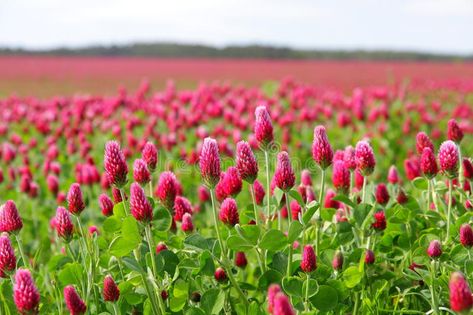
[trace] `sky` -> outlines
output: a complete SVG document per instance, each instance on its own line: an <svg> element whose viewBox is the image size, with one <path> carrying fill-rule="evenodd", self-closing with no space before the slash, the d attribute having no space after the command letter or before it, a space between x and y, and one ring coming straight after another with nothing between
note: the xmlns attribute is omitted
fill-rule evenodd
<svg viewBox="0 0 473 315"><path fill-rule="evenodd" d="M105 45L160 41L206 44L221 47L227 45L263 44L308 49L368 49L412 50L438 53L473 54L473 0L250 0L83 0L79 1L65 0L0 0L0 47L43 49L61 46L78 47L94 44Z"/></svg>

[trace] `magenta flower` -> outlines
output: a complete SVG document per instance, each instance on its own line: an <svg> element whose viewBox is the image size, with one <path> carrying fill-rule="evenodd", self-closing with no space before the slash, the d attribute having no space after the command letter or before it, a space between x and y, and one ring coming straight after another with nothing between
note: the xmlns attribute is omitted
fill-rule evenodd
<svg viewBox="0 0 473 315"><path fill-rule="evenodd" d="M111 199L105 194L101 194L99 197L99 202L102 213L105 216L110 216L114 213L113 212L114 205Z"/></svg>
<svg viewBox="0 0 473 315"><path fill-rule="evenodd" d="M255 111L255 118L256 116L255 122L254 131L256 139L261 147L265 149L272 143L274 139L273 132L273 127L271 119L269 114L267 110L264 106L258 106Z"/></svg>
<svg viewBox="0 0 473 315"><path fill-rule="evenodd" d="M332 262L332 266L334 270L341 270L343 267L344 258L342 253L341 251L337 251L334 256Z"/></svg>
<svg viewBox="0 0 473 315"><path fill-rule="evenodd" d="M387 178L389 183L393 184L393 185L401 183L400 182L400 180L397 168L395 167L397 166L392 165L389 170L388 172L388 176Z"/></svg>
<svg viewBox="0 0 473 315"><path fill-rule="evenodd" d="M333 150L328 140L326 132L325 127L321 126L317 126L314 130L314 138L312 148L312 155L315 162L324 170L332 164L333 156L334 155Z"/></svg>
<svg viewBox="0 0 473 315"><path fill-rule="evenodd" d="M137 183L132 183L130 189L130 205L131 213L136 220L145 223L147 223L151 221L153 217L153 210L148 200L142 187Z"/></svg>
<svg viewBox="0 0 473 315"><path fill-rule="evenodd" d="M275 298L277 294L281 292L281 289L279 285L277 284L271 284L268 289L267 298L268 307L268 311L271 315L273 313L274 301Z"/></svg>
<svg viewBox="0 0 473 315"><path fill-rule="evenodd" d="M258 165L254 154L251 149L250 145L246 141L241 141L237 143L236 154L236 166L243 180L251 184L256 180L258 173Z"/></svg>
<svg viewBox="0 0 473 315"><path fill-rule="evenodd" d="M335 161L333 168L332 179L333 184L335 188L339 193L346 194L349 192L350 184L350 172L343 161Z"/></svg>
<svg viewBox="0 0 473 315"><path fill-rule="evenodd" d="M110 183L111 183L118 188L122 188L127 182L128 166L127 167L125 156L122 151L118 142L114 141L107 142L105 147L104 162L104 167L109 179Z"/></svg>
<svg viewBox="0 0 473 315"><path fill-rule="evenodd" d="M231 196L235 197L241 192L242 186L242 179L239 172L237 168L232 166L227 169L223 178L223 183L222 183L227 196Z"/></svg>
<svg viewBox="0 0 473 315"><path fill-rule="evenodd" d="M264 200L265 195L265 191L264 188L261 183L257 180L254 181L253 186L255 194L256 204L258 205L262 205Z"/></svg>
<svg viewBox="0 0 473 315"><path fill-rule="evenodd" d="M12 232L14 233L18 231L23 227L23 223L15 204L13 200L9 200L0 207L0 232Z"/></svg>
<svg viewBox="0 0 473 315"><path fill-rule="evenodd" d="M187 198L181 196L177 196L175 199L174 206L174 220L179 222L182 221L183 215L186 213L192 214L192 206L190 202Z"/></svg>
<svg viewBox="0 0 473 315"><path fill-rule="evenodd" d="M305 186L312 186L312 180L311 175L309 170L305 169L301 172L301 184Z"/></svg>
<svg viewBox="0 0 473 315"><path fill-rule="evenodd" d="M418 155L421 155L424 149L426 148L430 148L432 151L433 152L435 151L434 146L432 142L428 136L425 132L419 132L416 137L416 150Z"/></svg>
<svg viewBox="0 0 473 315"><path fill-rule="evenodd" d="M189 233L193 231L194 230L194 226L192 221L192 217L191 214L187 213L184 213L182 220L181 228L183 232Z"/></svg>
<svg viewBox="0 0 473 315"><path fill-rule="evenodd" d="M470 225L469 225L465 223L460 228L460 241L463 246L468 248L473 246L473 231Z"/></svg>
<svg viewBox="0 0 473 315"><path fill-rule="evenodd" d="M473 180L473 166L472 162L468 159L467 158L463 158L462 165L463 163L463 174L465 178L469 180Z"/></svg>
<svg viewBox="0 0 473 315"><path fill-rule="evenodd" d="M153 143L149 142L147 142L144 146L142 152L142 158L146 163L149 171L152 173L156 170L156 167L158 159L158 154L157 149Z"/></svg>
<svg viewBox="0 0 473 315"><path fill-rule="evenodd" d="M135 181L136 182L143 186L149 183L151 179L151 175L149 170L148 170L146 162L142 159L137 159L134 161L133 168L133 177Z"/></svg>
<svg viewBox="0 0 473 315"><path fill-rule="evenodd" d="M426 178L430 179L434 178L437 174L438 172L438 168L436 158L431 148L427 147L423 150L421 158L420 165L422 172Z"/></svg>
<svg viewBox="0 0 473 315"><path fill-rule="evenodd" d="M376 202L380 204L381 205L386 205L388 202L390 198L389 193L385 184L381 183L376 186L375 196Z"/></svg>
<svg viewBox="0 0 473 315"><path fill-rule="evenodd" d="M368 176L373 173L376 162L373 151L370 145L367 141L359 141L356 146L355 151L355 157L357 168L363 176Z"/></svg>
<svg viewBox="0 0 473 315"><path fill-rule="evenodd" d="M235 257L235 264L237 267L244 268L247 266L247 260L246 256L244 252L236 252Z"/></svg>
<svg viewBox="0 0 473 315"><path fill-rule="evenodd" d="M80 297L73 286L69 285L64 288L64 297L66 305L71 315L81 315L85 313L87 308L86 304L84 302Z"/></svg>
<svg viewBox="0 0 473 315"><path fill-rule="evenodd" d="M216 140L211 138L205 138L200 155L199 164L202 176L204 182L208 187L212 189L216 186L220 179L220 174L221 170L220 165L220 160L218 146Z"/></svg>
<svg viewBox="0 0 473 315"><path fill-rule="evenodd" d="M438 155L439 162L441 171L449 178L453 178L457 177L458 173L459 163L459 152L456 144L453 141L449 140L442 143L439 150Z"/></svg>
<svg viewBox="0 0 473 315"><path fill-rule="evenodd" d="M56 211L55 221L55 225L56 231L58 236L62 238L67 242L72 238L73 231L74 227L71 220L69 212L63 207L58 207Z"/></svg>
<svg viewBox="0 0 473 315"><path fill-rule="evenodd" d="M237 205L235 200L231 198L226 198L222 203L220 207L219 216L220 221L230 226L233 226L239 223L239 217Z"/></svg>
<svg viewBox="0 0 473 315"><path fill-rule="evenodd" d="M287 296L281 292L275 295L273 302L273 315L294 315L296 314Z"/></svg>
<svg viewBox="0 0 473 315"><path fill-rule="evenodd" d="M38 314L38 310L40 299L40 295L29 270L25 269L18 269L15 275L15 282L13 288L13 296L15 304L19 313L22 314Z"/></svg>
<svg viewBox="0 0 473 315"><path fill-rule="evenodd" d="M108 301L113 302L118 301L118 300L120 296L120 291L118 287L113 279L110 275L108 275L104 278L103 291L103 295L104 301Z"/></svg>
<svg viewBox="0 0 473 315"><path fill-rule="evenodd" d="M167 246L162 242L159 242L156 247L156 254L159 254L161 251L168 250Z"/></svg>
<svg viewBox="0 0 473 315"><path fill-rule="evenodd" d="M227 280L227 276L224 269L220 267L219 267L215 270L214 275L214 276L218 283L219 282L225 282Z"/></svg>
<svg viewBox="0 0 473 315"><path fill-rule="evenodd" d="M347 146L344 151L344 160L343 158L346 167L351 171L355 170L356 169L356 165L355 150L352 146Z"/></svg>
<svg viewBox="0 0 473 315"><path fill-rule="evenodd" d="M441 245L439 241L438 240L434 240L430 242L430 243L427 250L428 255L432 258L435 258L441 256L442 252Z"/></svg>
<svg viewBox="0 0 473 315"><path fill-rule="evenodd" d="M448 125L447 138L452 141L458 144L460 143L464 136L464 134L461 128L458 124L454 119L451 119L448 121Z"/></svg>
<svg viewBox="0 0 473 315"><path fill-rule="evenodd" d="M373 228L380 231L385 229L386 227L386 220L384 211L379 211L374 214L374 217L375 221L372 225Z"/></svg>
<svg viewBox="0 0 473 315"><path fill-rule="evenodd" d="M71 213L75 215L79 215L85 208L85 204L84 204L82 192L79 184L75 183L71 185L67 195L68 209Z"/></svg>
<svg viewBox="0 0 473 315"><path fill-rule="evenodd" d="M365 264L370 265L374 263L375 261L375 255L373 251L368 249L365 253Z"/></svg>
<svg viewBox="0 0 473 315"><path fill-rule="evenodd" d="M7 233L3 232L0 236L0 278L8 278L8 274L15 269L16 265L16 257L14 251Z"/></svg>
<svg viewBox="0 0 473 315"><path fill-rule="evenodd" d="M277 159L277 164L274 176L275 183L277 187L286 192L287 192L294 186L295 182L295 176L293 171L288 153L283 151L278 154Z"/></svg>
<svg viewBox="0 0 473 315"><path fill-rule="evenodd" d="M316 270L317 266L316 261L316 256L314 250L314 248L310 245L306 245L303 249L302 258L300 266L303 272L309 273Z"/></svg>
<svg viewBox="0 0 473 315"><path fill-rule="evenodd" d="M470 310L473 306L473 302L472 293L468 283L462 273L458 272L453 272L450 278L449 285L450 306L453 311L458 312L465 312Z"/></svg>
<svg viewBox="0 0 473 315"><path fill-rule="evenodd" d="M175 176L172 172L168 171L164 171L166 172L161 173L155 192L155 194L158 198L164 207L170 210L173 209L175 199L178 194L179 185Z"/></svg>

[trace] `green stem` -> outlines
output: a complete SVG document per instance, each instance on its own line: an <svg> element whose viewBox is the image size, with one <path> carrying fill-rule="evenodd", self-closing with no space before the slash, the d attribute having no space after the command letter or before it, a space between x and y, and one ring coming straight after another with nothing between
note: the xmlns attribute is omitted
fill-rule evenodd
<svg viewBox="0 0 473 315"><path fill-rule="evenodd" d="M123 189L124 188L121 188L119 189L123 205L124 211L125 211L125 215L128 216L129 213L128 210L126 203L125 193Z"/></svg>
<svg viewBox="0 0 473 315"><path fill-rule="evenodd" d="M430 208L430 203L431 191L432 187L431 182L432 181L428 180L428 185L427 200L427 206L426 210L429 210Z"/></svg>
<svg viewBox="0 0 473 315"><path fill-rule="evenodd" d="M434 260L432 261L431 272L431 282L432 280L431 287L431 292L432 306L433 314L439 314L438 304L437 301L435 287L435 281L436 265L436 261Z"/></svg>
<svg viewBox="0 0 473 315"><path fill-rule="evenodd" d="M210 189L211 201L212 205L212 209L214 224L217 236L218 241L220 246L221 252L221 257L223 257L226 255L219 229L218 225L217 216L217 211L215 203L215 193L214 189Z"/></svg>
<svg viewBox="0 0 473 315"><path fill-rule="evenodd" d="M451 216L452 198L452 192L453 180L451 179L449 179L449 183L448 194L449 194L448 199L447 218L447 232L446 239L445 243L447 243L449 241L450 237L450 224Z"/></svg>
<svg viewBox="0 0 473 315"><path fill-rule="evenodd" d="M150 192L149 197L151 197L152 199L153 195L153 189L152 178L149 183L149 194Z"/></svg>
<svg viewBox="0 0 473 315"><path fill-rule="evenodd" d="M149 286L148 279L147 281L146 276L143 272L141 275L143 283L147 292L149 298L151 302L151 305L153 310L153 314L161 314L159 310L158 306L154 298L151 290Z"/></svg>
<svg viewBox="0 0 473 315"><path fill-rule="evenodd" d="M434 179L430 179L429 181L430 183L432 198L436 211L439 212L439 206L438 206L436 194L435 189L435 184Z"/></svg>
<svg viewBox="0 0 473 315"><path fill-rule="evenodd" d="M316 236L315 234L316 240L316 245L315 243L316 251L316 256L319 256L319 251L320 233L322 229L322 219L321 215L323 210L324 202L325 179L326 174L324 169L322 169L321 172L321 185L319 195L319 212L320 214L318 220L317 218L316 227Z"/></svg>
<svg viewBox="0 0 473 315"><path fill-rule="evenodd" d="M250 193L252 198L254 213L256 225L259 226L259 220L258 216L256 200L255 196L255 192L254 189L253 184L249 184L250 189Z"/></svg>
<svg viewBox="0 0 473 315"><path fill-rule="evenodd" d="M305 312L309 312L309 287L310 275L308 272L306 275L306 281L307 281L305 293Z"/></svg>
<svg viewBox="0 0 473 315"><path fill-rule="evenodd" d="M289 244L288 262L287 265L287 275L288 277L292 275L292 265L293 249L293 245L291 244Z"/></svg>
<svg viewBox="0 0 473 315"><path fill-rule="evenodd" d="M359 302L359 294L357 291L355 294L355 303L353 313L353 315L357 315L358 314Z"/></svg>
<svg viewBox="0 0 473 315"><path fill-rule="evenodd" d="M362 203L365 203L366 201L366 190L367 180L367 176L364 176L363 179L362 196Z"/></svg>
<svg viewBox="0 0 473 315"><path fill-rule="evenodd" d="M24 267L31 269L30 268L28 261L25 256L23 249L23 247L21 239L19 235L20 234L15 234L16 242L17 240L18 247L20 254L21 257L23 261Z"/></svg>
<svg viewBox="0 0 473 315"><path fill-rule="evenodd" d="M158 274L157 270L154 252L154 243L150 226L148 223L145 227L145 234L148 244L152 266L153 276L155 282ZM158 292L156 292L159 307L163 315L164 313L165 315L165 310L162 299L161 294L158 289Z"/></svg>
<svg viewBox="0 0 473 315"><path fill-rule="evenodd" d="M114 312L115 315L117 315L121 314L117 306L117 304L118 303L114 302L112 304Z"/></svg>
<svg viewBox="0 0 473 315"><path fill-rule="evenodd" d="M266 220L268 228L269 230L271 221L270 218L270 211L271 195L270 197L271 191L270 186L269 167L269 152L266 150L264 150L265 160L266 180L266 187L267 207L267 216Z"/></svg>
<svg viewBox="0 0 473 315"><path fill-rule="evenodd" d="M217 218L217 211L215 203L215 193L214 189L210 189L210 191L212 206L213 218L219 244L221 248L221 256L224 261L223 266L229 279L232 284L233 288L237 291L241 299L248 308L249 303L243 292L233 276L232 272L231 267L227 265L228 259L226 255L226 251L223 245L223 242L220 233Z"/></svg>

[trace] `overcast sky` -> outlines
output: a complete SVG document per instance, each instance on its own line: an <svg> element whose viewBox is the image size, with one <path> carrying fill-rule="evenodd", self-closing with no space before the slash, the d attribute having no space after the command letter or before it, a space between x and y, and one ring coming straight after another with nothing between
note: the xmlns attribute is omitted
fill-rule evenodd
<svg viewBox="0 0 473 315"><path fill-rule="evenodd" d="M427 51L444 53L473 54L473 0L233 0L74 0L0 0L0 46L32 48L47 48L59 46L82 46L90 44L118 44L142 41L168 41L190 43L200 43L221 46L231 44L267 44L307 48L344 49L386 49Z"/></svg>

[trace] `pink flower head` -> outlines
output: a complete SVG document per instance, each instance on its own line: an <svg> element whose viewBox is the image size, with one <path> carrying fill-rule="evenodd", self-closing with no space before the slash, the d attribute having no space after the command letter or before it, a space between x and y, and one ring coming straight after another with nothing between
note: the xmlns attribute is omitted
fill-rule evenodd
<svg viewBox="0 0 473 315"><path fill-rule="evenodd" d="M291 305L289 300L287 296L281 292L280 292L275 295L273 302L273 315L294 315L296 314L292 306Z"/></svg>
<svg viewBox="0 0 473 315"><path fill-rule="evenodd" d="M265 192L264 188L261 183L257 180L255 180L255 182L253 184L254 191L255 193L255 197L257 205L262 205L265 196Z"/></svg>
<svg viewBox="0 0 473 315"><path fill-rule="evenodd" d="M305 186L312 186L312 180L311 175L309 170L305 169L301 172L301 184Z"/></svg>
<svg viewBox="0 0 473 315"><path fill-rule="evenodd" d="M392 165L389 170L388 173L388 182L394 185L397 184L401 183L400 182L399 175L396 166Z"/></svg>
<svg viewBox="0 0 473 315"><path fill-rule="evenodd" d="M356 146L355 151L355 157L357 168L363 176L368 176L372 174L374 170L376 163L375 157L372 149L370 145L367 141L359 141Z"/></svg>
<svg viewBox="0 0 473 315"><path fill-rule="evenodd" d="M187 213L185 213L182 218L182 222L181 227L182 231L189 233L193 231L194 230L194 226L192 221L192 217L191 214Z"/></svg>
<svg viewBox="0 0 473 315"><path fill-rule="evenodd" d="M57 177L57 176L51 174L49 175L48 175L46 180L48 189L52 192L55 197L58 194L59 190L59 181Z"/></svg>
<svg viewBox="0 0 473 315"><path fill-rule="evenodd" d="M335 188L339 193L346 194L348 193L350 186L350 172L343 161L337 160L339 161L335 161L333 168L332 179L333 184Z"/></svg>
<svg viewBox="0 0 473 315"><path fill-rule="evenodd" d="M165 243L161 242L159 242L156 247L156 254L159 254L161 251L168 250L167 245L166 247Z"/></svg>
<svg viewBox="0 0 473 315"><path fill-rule="evenodd" d="M328 140L327 134L324 126L318 125L320 126L315 127L314 132L314 138L312 148L312 155L315 162L324 170L332 164L333 156L334 155L333 150Z"/></svg>
<svg viewBox="0 0 473 315"><path fill-rule="evenodd" d="M281 289L279 285L277 284L271 284L268 289L267 298L268 307L268 311L271 315L273 313L274 301L275 298L277 294L281 292Z"/></svg>
<svg viewBox="0 0 473 315"><path fill-rule="evenodd" d="M442 143L439 150L438 155L439 162L440 168L445 175L450 178L454 178L457 177L459 164L459 152L456 144L453 141L449 140Z"/></svg>
<svg viewBox="0 0 473 315"><path fill-rule="evenodd" d="M58 236L62 238L66 241L69 242L72 237L74 227L71 220L69 212L63 207L58 207L56 211L55 222L55 228Z"/></svg>
<svg viewBox="0 0 473 315"><path fill-rule="evenodd" d="M133 177L135 181L136 182L143 186L149 183L151 179L151 175L149 170L148 170L146 162L142 159L137 159L134 161L133 168Z"/></svg>
<svg viewBox="0 0 473 315"><path fill-rule="evenodd" d="M235 257L235 264L236 266L241 268L245 268L247 264L248 263L244 252L236 252Z"/></svg>
<svg viewBox="0 0 473 315"><path fill-rule="evenodd" d="M344 258L342 253L341 251L337 251L334 256L332 262L332 266L334 270L341 270L343 267Z"/></svg>
<svg viewBox="0 0 473 315"><path fill-rule="evenodd" d="M237 205L235 200L231 198L226 198L222 203L220 207L219 216L220 221L221 221L225 224L232 226L236 225L239 221L239 217Z"/></svg>
<svg viewBox="0 0 473 315"><path fill-rule="evenodd" d="M219 267L215 270L214 275L214 276L218 283L219 282L225 282L227 280L227 276L224 269L220 267Z"/></svg>
<svg viewBox="0 0 473 315"><path fill-rule="evenodd" d="M441 245L439 241L438 240L434 240L432 241L431 241L428 247L427 252L430 257L435 258L441 256L442 252Z"/></svg>
<svg viewBox="0 0 473 315"><path fill-rule="evenodd" d="M67 195L68 208L71 213L75 215L79 215L85 208L85 204L84 204L82 192L79 184L75 183L73 183L70 187L70 188Z"/></svg>
<svg viewBox="0 0 473 315"><path fill-rule="evenodd" d="M370 265L374 263L375 261L375 255L373 251L368 249L365 253L365 264Z"/></svg>
<svg viewBox="0 0 473 315"><path fill-rule="evenodd" d="M178 193L179 185L175 176L171 171L166 171L161 174L155 192L155 194L158 198L164 207L168 209L172 209L174 205L175 199Z"/></svg>
<svg viewBox="0 0 473 315"><path fill-rule="evenodd" d="M456 312L462 312L469 311L473 306L473 302L472 293L470 289L469 285L462 273L458 272L453 272L450 278L449 284L450 306L451 309Z"/></svg>
<svg viewBox="0 0 473 315"><path fill-rule="evenodd" d="M198 196L199 200L201 203L205 203L210 200L210 194L208 190L205 186L199 186L198 191Z"/></svg>
<svg viewBox="0 0 473 315"><path fill-rule="evenodd" d="M208 137L204 139L204 141L200 155L199 164L202 175L203 180L205 185L213 190L220 179L220 174L221 170L220 165L220 160L218 146L216 140Z"/></svg>
<svg viewBox="0 0 473 315"><path fill-rule="evenodd" d="M290 204L291 215L293 220L298 220L299 216L299 215L302 211L302 209L300 205L296 200L292 200Z"/></svg>
<svg viewBox="0 0 473 315"><path fill-rule="evenodd" d="M473 231L470 225L469 225L465 223L460 228L460 240L461 244L465 247L472 247L473 245Z"/></svg>
<svg viewBox="0 0 473 315"><path fill-rule="evenodd" d="M277 163L276 170L274 176L275 183L277 187L286 192L287 192L294 186L295 182L295 176L293 171L288 153L283 151L278 154L277 159Z"/></svg>
<svg viewBox="0 0 473 315"><path fill-rule="evenodd" d="M87 308L86 304L84 302L80 297L73 286L69 285L64 288L64 297L66 305L71 315L81 315L85 313Z"/></svg>
<svg viewBox="0 0 473 315"><path fill-rule="evenodd" d="M192 206L190 202L187 198L181 196L177 196L175 199L174 206L174 220L179 222L181 221L184 214L187 213L192 214Z"/></svg>
<svg viewBox="0 0 473 315"><path fill-rule="evenodd" d="M223 186L225 190L227 196L231 196L235 197L241 192L242 186L242 179L239 172L237 168L232 166L233 167L229 167L225 173L223 180Z"/></svg>
<svg viewBox="0 0 473 315"><path fill-rule="evenodd" d="M373 228L377 230L384 230L386 227L386 220L384 211L379 211L374 214L374 217L375 221L372 225Z"/></svg>
<svg viewBox="0 0 473 315"><path fill-rule="evenodd" d="M448 121L448 125L447 138L452 141L459 144L463 138L464 136L464 134L462 130L458 124L454 119L451 119Z"/></svg>
<svg viewBox="0 0 473 315"><path fill-rule="evenodd" d="M430 148L432 151L433 152L435 151L434 146L432 142L428 136L425 132L419 132L416 137L416 150L418 155L421 155L424 149L426 148Z"/></svg>
<svg viewBox="0 0 473 315"><path fill-rule="evenodd" d="M413 180L421 175L420 162L418 158L416 157L412 157L410 158L405 160L404 162L404 166L406 174L406 176L409 180Z"/></svg>
<svg viewBox="0 0 473 315"><path fill-rule="evenodd" d="M118 300L120 295L120 291L118 287L113 279L110 275L108 275L104 278L103 291L103 295L104 301L107 301L114 302Z"/></svg>
<svg viewBox="0 0 473 315"><path fill-rule="evenodd" d="M339 208L341 204L337 201L332 199L336 196L335 190L334 192L332 189L328 189L324 200L324 207L327 208L332 208L337 209Z"/></svg>
<svg viewBox="0 0 473 315"><path fill-rule="evenodd" d="M352 146L347 146L344 151L344 162L346 167L351 171L355 170L356 169L356 165L355 150Z"/></svg>
<svg viewBox="0 0 473 315"><path fill-rule="evenodd" d="M152 173L156 170L156 167L158 158L158 154L157 149L153 143L149 142L147 142L144 146L142 152L142 158L146 163L149 171Z"/></svg>
<svg viewBox="0 0 473 315"><path fill-rule="evenodd" d="M122 188L127 182L128 166L127 167L125 156L122 151L118 142L114 141L107 142L105 147L104 162L104 167L109 179L110 183L111 183L118 188Z"/></svg>
<svg viewBox="0 0 473 315"><path fill-rule="evenodd" d="M388 202L390 198L389 193L385 184L381 183L376 186L375 196L377 204L378 203L381 205L386 205Z"/></svg>
<svg viewBox="0 0 473 315"><path fill-rule="evenodd" d="M14 270L16 266L16 257L12 246L9 238L7 233L2 233L0 236L0 278L8 278L8 273Z"/></svg>
<svg viewBox="0 0 473 315"><path fill-rule="evenodd" d="M105 216L109 216L113 214L113 211L114 205L111 199L105 194L101 194L99 197L99 202L102 213Z"/></svg>
<svg viewBox="0 0 473 315"><path fill-rule="evenodd" d="M464 158L462 162L463 166L463 174L465 178L471 181L472 179L473 181L473 165L471 161L469 159L465 158Z"/></svg>
<svg viewBox="0 0 473 315"><path fill-rule="evenodd" d="M15 204L13 200L8 200L6 203L0 206L0 232L15 232L19 231L23 227L23 223Z"/></svg>
<svg viewBox="0 0 473 315"><path fill-rule="evenodd" d="M436 176L438 172L438 168L436 158L431 148L427 147L423 150L420 163L421 170L426 178L431 179Z"/></svg>
<svg viewBox="0 0 473 315"><path fill-rule="evenodd" d="M130 189L130 205L131 213L136 220L141 222L146 223L151 221L153 217L153 210L148 200L142 187L137 183L132 183Z"/></svg>
<svg viewBox="0 0 473 315"><path fill-rule="evenodd" d="M40 300L40 295L29 270L25 269L18 269L15 275L15 282L13 288L13 295L15 304L19 313L22 314L37 314Z"/></svg>
<svg viewBox="0 0 473 315"><path fill-rule="evenodd" d="M314 248L310 245L305 245L303 249L302 258L300 268L301 266L302 271L309 273L316 270L317 266L316 261L316 254L315 256Z"/></svg>
<svg viewBox="0 0 473 315"><path fill-rule="evenodd" d="M243 180L251 184L256 180L258 173L258 165L254 154L248 142L242 141L237 143L236 154L236 166Z"/></svg>
<svg viewBox="0 0 473 315"><path fill-rule="evenodd" d="M258 106L255 111L255 118L256 116L255 122L254 131L256 139L261 147L265 149L272 143L274 139L273 132L273 127L271 119L266 107L262 106Z"/></svg>

